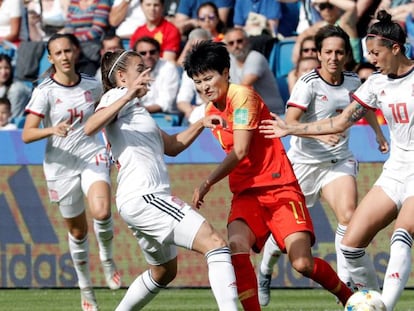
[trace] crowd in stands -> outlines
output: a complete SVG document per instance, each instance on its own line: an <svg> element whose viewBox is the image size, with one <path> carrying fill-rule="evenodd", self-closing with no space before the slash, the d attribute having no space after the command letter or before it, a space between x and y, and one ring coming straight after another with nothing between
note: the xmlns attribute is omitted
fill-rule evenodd
<svg viewBox="0 0 414 311"><path fill-rule="evenodd" d="M367 26L373 22L372 17L377 10L385 9L407 30L407 54L411 59L414 53L414 1L407 0L224 0L34 0L0 0L0 98L6 97L11 103L10 123L24 116L24 110L32 90L42 78L41 72L47 59L45 44L53 33L73 33L81 43L82 51L78 66L79 71L100 78L100 59L105 52L120 48L133 49L142 55L147 66L152 68L151 74L154 80L150 91L144 101L149 112L177 115L181 121L177 124L187 124L193 111L200 115L205 104L183 72L182 65L187 52L196 41L205 40L223 41L231 54L232 65L231 80L236 83L253 86L264 98L267 105L276 113L283 114L285 105L279 93L278 81L268 65L271 50L279 41L295 38L295 43L291 57L292 71L287 78L290 91L300 75L318 63L316 50L311 38L323 26L329 24L338 25L347 32L351 40L352 52L346 69L352 71L368 68L369 57L364 44Z"/></svg>

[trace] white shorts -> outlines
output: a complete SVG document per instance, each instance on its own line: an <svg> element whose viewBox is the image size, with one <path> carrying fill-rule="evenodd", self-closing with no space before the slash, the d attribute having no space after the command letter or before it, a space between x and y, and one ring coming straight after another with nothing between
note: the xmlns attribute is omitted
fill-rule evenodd
<svg viewBox="0 0 414 311"><path fill-rule="evenodd" d="M383 171L378 179L374 185L380 187L386 194L396 205L399 211L402 206L403 202L409 197L414 196L414 172L411 174L400 170L396 170L388 169L385 165Z"/></svg>
<svg viewBox="0 0 414 311"><path fill-rule="evenodd" d="M338 177L347 176L351 176L356 177L358 172L358 161L353 157L343 160L326 162L314 164L292 163L294 171L306 200L307 207L309 208L313 206L320 197L321 189Z"/></svg>
<svg viewBox="0 0 414 311"><path fill-rule="evenodd" d="M81 214L85 209L83 195L86 196L91 185L96 182L101 181L107 182L110 186L110 181L109 168L103 164L97 166L94 158L81 173L81 174L65 178L61 178L57 180L47 180L50 202L57 202L62 216L65 218L72 218Z"/></svg>
<svg viewBox="0 0 414 311"><path fill-rule="evenodd" d="M205 219L189 205L178 198L168 193L157 193L148 195L140 196L135 199L128 201L118 208L121 216L135 235L146 259L149 264L156 265L164 264L177 256L176 245L187 249L191 249L196 235Z"/></svg>

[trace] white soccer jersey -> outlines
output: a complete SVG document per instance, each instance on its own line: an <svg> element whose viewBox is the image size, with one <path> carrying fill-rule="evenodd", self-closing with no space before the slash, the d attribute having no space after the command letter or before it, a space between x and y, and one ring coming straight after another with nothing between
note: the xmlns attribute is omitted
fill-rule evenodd
<svg viewBox="0 0 414 311"><path fill-rule="evenodd" d="M170 192L169 178L167 168L164 159L164 145L160 130L155 121L144 107L140 104L138 98L131 101L122 108L115 120L106 127L106 134L111 145L111 149L114 157L120 166L118 176L117 201L118 208L122 208L122 204L133 198L142 195L160 192ZM127 92L127 88L115 88L104 94L96 110L98 110L109 106L119 99Z"/></svg>
<svg viewBox="0 0 414 311"><path fill-rule="evenodd" d="M306 123L335 116L341 112L352 101L351 94L361 85L360 80L356 74L352 72L343 72L343 82L339 85L333 85L323 80L316 68L300 78L295 85L286 106L293 106L302 109L304 113L301 118L300 122ZM349 138L349 131L344 132L345 138L341 138L340 142L335 146L328 145L316 139L292 136L288 153L290 160L295 163L307 163L311 164L344 159L353 156L348 146Z"/></svg>
<svg viewBox="0 0 414 311"><path fill-rule="evenodd" d="M33 92L31 99L26 107L26 111L37 115L43 118L43 123L44 127L53 127L65 120L70 120L71 123L80 118L69 133L67 137L59 137L55 135L51 135L47 139L46 149L44 161L44 169L46 180L55 180L59 178L75 176L81 172L91 159L96 158L97 161L107 161L105 149L98 136L87 136L84 132L84 125L86 121L94 112L95 105L99 100L102 94L102 89L99 83L92 77L82 74L81 73L79 82L75 85L71 86L65 86L58 83L50 77L46 78Z"/></svg>
<svg viewBox="0 0 414 311"><path fill-rule="evenodd" d="M369 107L381 109L390 131L391 142L398 149L414 151L414 129L413 125L414 119L414 69L403 76L397 77L391 77L378 73L374 73L353 96L360 104Z"/></svg>

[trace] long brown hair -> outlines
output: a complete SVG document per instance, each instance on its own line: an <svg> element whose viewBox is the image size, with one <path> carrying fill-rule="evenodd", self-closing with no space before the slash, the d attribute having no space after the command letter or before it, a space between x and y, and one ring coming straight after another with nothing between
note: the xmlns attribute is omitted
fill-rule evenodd
<svg viewBox="0 0 414 311"><path fill-rule="evenodd" d="M134 51L130 50L124 50L120 49L112 52L110 50L103 55L101 63L101 68L102 80L104 92L106 92L111 89L117 86L114 72L115 73L118 71L126 72L128 63L130 57L138 57L142 59L140 55Z"/></svg>

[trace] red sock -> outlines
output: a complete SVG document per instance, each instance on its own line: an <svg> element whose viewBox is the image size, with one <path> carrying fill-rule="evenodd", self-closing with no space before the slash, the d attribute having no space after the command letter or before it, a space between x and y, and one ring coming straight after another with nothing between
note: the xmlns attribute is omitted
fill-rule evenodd
<svg viewBox="0 0 414 311"><path fill-rule="evenodd" d="M338 297L338 298L344 306L348 299L352 294L352 292L339 278L337 274L329 264L325 261L319 258L315 257L314 260L314 266L312 274L310 278Z"/></svg>
<svg viewBox="0 0 414 311"><path fill-rule="evenodd" d="M259 311L261 310L258 299L258 295L257 280L256 275L254 269L250 260L250 255L246 253L240 253L232 255L232 261L235 271L237 286L238 293L239 299L245 311Z"/></svg>

